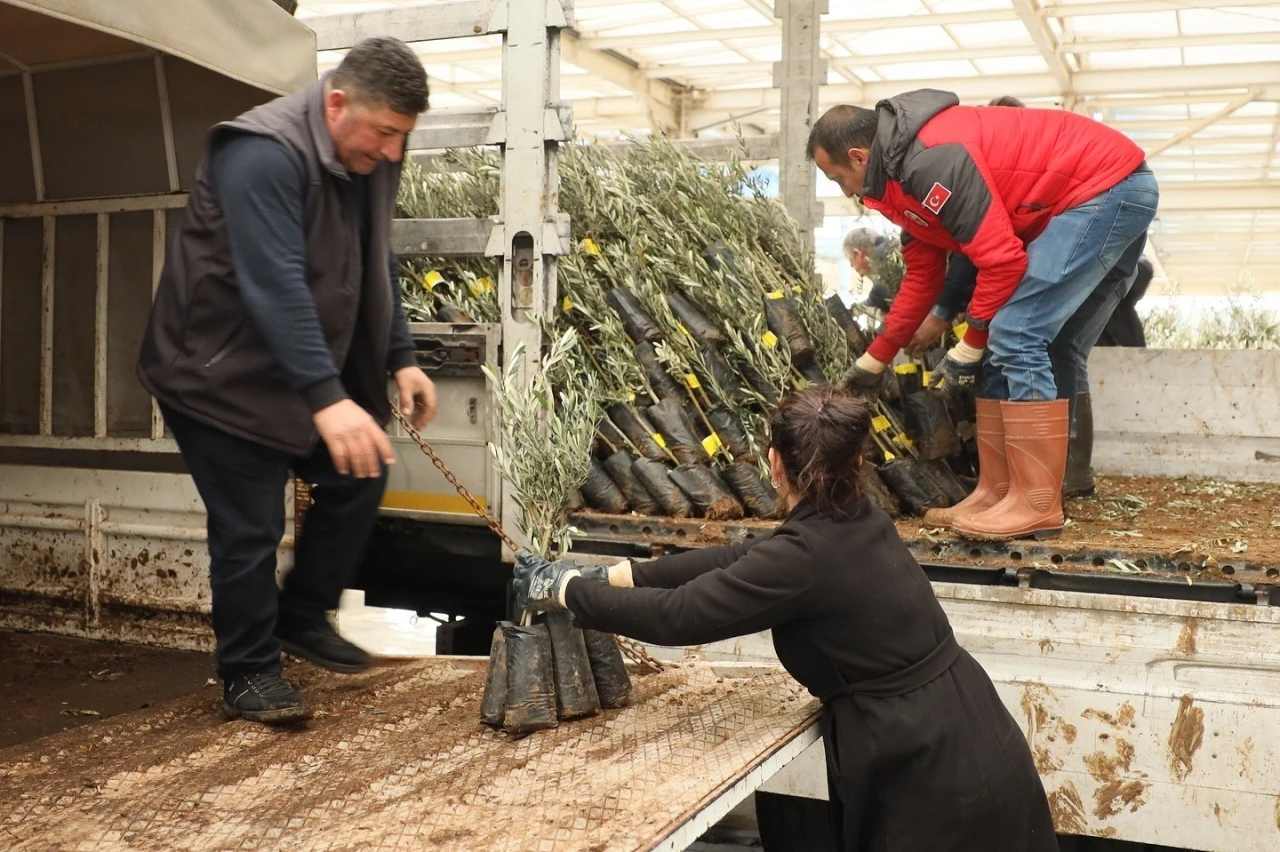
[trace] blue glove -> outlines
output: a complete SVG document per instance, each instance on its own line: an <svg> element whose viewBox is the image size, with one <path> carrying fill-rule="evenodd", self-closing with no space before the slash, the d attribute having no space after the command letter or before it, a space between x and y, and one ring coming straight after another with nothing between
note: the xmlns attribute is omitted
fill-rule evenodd
<svg viewBox="0 0 1280 852"><path fill-rule="evenodd" d="M517 554L514 572L514 586L517 609L522 610L538 610L565 609L564 590L569 580L581 576L581 570L569 560L559 560L553 563L531 553L523 551Z"/></svg>

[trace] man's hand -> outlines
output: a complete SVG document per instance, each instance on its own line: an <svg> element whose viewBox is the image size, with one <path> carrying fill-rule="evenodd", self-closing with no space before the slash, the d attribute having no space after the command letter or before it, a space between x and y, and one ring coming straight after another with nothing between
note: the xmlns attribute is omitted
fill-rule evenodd
<svg viewBox="0 0 1280 852"><path fill-rule="evenodd" d="M350 474L360 478L374 478L382 475L382 465L394 464L395 456L389 439L370 414L349 398L320 409L313 416L313 421L328 450L338 472L345 475Z"/></svg>
<svg viewBox="0 0 1280 852"><path fill-rule="evenodd" d="M437 396L434 384L426 374L418 366L408 366L400 369L394 375L402 412L415 429L422 429L434 418L437 408Z"/></svg>
<svg viewBox="0 0 1280 852"><path fill-rule="evenodd" d="M961 341L949 350L945 358L932 372L932 387L938 388L948 395L953 394L966 387L972 387L976 384L981 371L981 362L983 351Z"/></svg>
<svg viewBox="0 0 1280 852"><path fill-rule="evenodd" d="M578 567L566 559L553 563L527 552L523 551L517 554L514 572L514 588L517 610L536 610L563 609L567 606L564 599L565 588L569 580L582 575Z"/></svg>
<svg viewBox="0 0 1280 852"><path fill-rule="evenodd" d="M911 355L916 355L939 342L949 325L947 321L930 313L921 324L904 351Z"/></svg>
<svg viewBox="0 0 1280 852"><path fill-rule="evenodd" d="M852 394L864 396L874 400L879 398L886 374L886 366L869 355L865 354L858 358L854 365L841 377L840 383L842 387Z"/></svg>

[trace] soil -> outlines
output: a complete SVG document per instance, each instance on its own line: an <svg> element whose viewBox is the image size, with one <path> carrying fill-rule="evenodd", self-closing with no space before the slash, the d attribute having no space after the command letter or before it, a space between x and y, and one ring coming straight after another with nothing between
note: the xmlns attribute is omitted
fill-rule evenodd
<svg viewBox="0 0 1280 852"><path fill-rule="evenodd" d="M999 547L968 547L963 540L946 530L925 528L917 516L897 520L899 533L923 562L1016 567L1040 567L1076 573L1130 573L1140 575L1176 570L1188 578L1280 583L1280 485L1243 483L1191 478L1098 477L1095 496L1067 501L1067 524L1059 538L1022 545L1011 543L1002 554ZM653 519L637 524L635 516L609 516L583 512L583 519L596 529L613 520L618 532L588 534L591 539L620 539L643 544L674 545L679 547L719 545L740 537L744 531L763 533L777 526L777 521L750 519L723 524L703 519ZM1074 553L1096 553L1094 560L1058 557ZM1113 563L1116 558L1128 564L1122 572Z"/></svg>
<svg viewBox="0 0 1280 852"><path fill-rule="evenodd" d="M213 697L220 687L206 684L215 675L212 655L49 635L0 631L0 716L5 720L0 727L0 749L128 712L146 708L180 696L201 693Z"/></svg>
<svg viewBox="0 0 1280 852"><path fill-rule="evenodd" d="M1154 556L1180 565L1183 571L1211 577L1234 573L1234 566L1257 568L1273 580L1280 576L1280 486L1187 478L1099 477L1095 496L1067 501L1068 524L1059 538L1042 543L1055 550L1122 551L1131 561ZM924 529L917 518L898 520L899 533L907 540L928 536L940 542L951 542L957 538L949 532ZM981 559L948 554L947 561L977 562Z"/></svg>

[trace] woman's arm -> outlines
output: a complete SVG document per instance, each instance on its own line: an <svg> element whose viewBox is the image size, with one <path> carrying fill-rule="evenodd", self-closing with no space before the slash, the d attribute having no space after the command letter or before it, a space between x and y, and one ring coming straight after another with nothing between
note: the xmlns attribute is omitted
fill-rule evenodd
<svg viewBox="0 0 1280 852"><path fill-rule="evenodd" d="M815 565L806 542L795 529L780 528L773 536L741 551L742 555L726 566L713 565L677 588L620 588L578 578L568 581L564 599L579 626L616 633L660 645L700 644L766 630L794 619L803 610L807 594L816 581ZM725 554L733 552L730 548L717 548Z"/></svg>
<svg viewBox="0 0 1280 852"><path fill-rule="evenodd" d="M763 536L722 546L702 548L645 561L630 563L634 587L641 587L674 589L685 584L707 572L726 568L742 558L752 548L773 536L772 531Z"/></svg>

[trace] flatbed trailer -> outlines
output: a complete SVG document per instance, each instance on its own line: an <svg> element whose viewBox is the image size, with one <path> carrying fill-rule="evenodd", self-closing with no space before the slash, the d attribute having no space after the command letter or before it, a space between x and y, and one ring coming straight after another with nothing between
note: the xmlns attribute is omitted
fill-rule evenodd
<svg viewBox="0 0 1280 852"><path fill-rule="evenodd" d="M483 659L441 657L384 667L356 676L335 676L309 667L296 677L315 707L315 720L291 733L219 718L206 693L0 751L0 835L12 852L268 849L347 850L406 849L587 852L684 849L816 739L818 703L775 665L690 663L668 665L661 674L634 674L631 704L517 739L480 724L477 710L485 678Z"/></svg>
<svg viewBox="0 0 1280 852"><path fill-rule="evenodd" d="M257 0L184 0L144 19L145 52L127 43L135 33L112 14L138 5L78 0L0 0L0 13L36 15L98 34L67 39L55 29L33 29L29 44L88 45L93 56L67 58L48 87L38 67L0 90L29 124L0 138L17 187L0 205L3 335L0 362L0 627L210 651L205 513L161 419L131 374L138 339L175 211L183 205L205 128L296 84L315 52L298 25ZM626 813L645 833L585 840L583 849L681 848L724 807L757 787L778 796L821 798L826 790L806 698L778 673L766 635L715 646L651 650L668 660L704 660L666 675L637 675L637 705L512 743L475 722L480 662L438 659L346 679L302 678L323 713L308 730L283 738L216 720L216 703L198 699L84 728L0 754L0 834L25 848L206 848L238 836L244 845L365 848L360 827L386 844L420 845L424 826L439 844L478 849L448 832L489 830L474 788L498 802L571 768L579 753L618 744L621 769L603 782L638 796L637 776L669 783L657 823L644 827L652 801ZM927 570L963 645L987 668L1032 745L1062 833L1225 852L1270 852L1280 839L1274 767L1280 734L1280 595L1271 594L1280 572L1272 498L1226 491L1199 508L1148 499L1145 514L1187 513L1190 524L1156 541L1127 517L1122 489L1082 508L1061 542L973 546L906 521L899 528ZM411 39L499 33L504 43L504 103L493 109L433 113L414 134L413 146L501 145L504 180L500 215L485 220L397 221L392 238L399 255L501 256L501 324L416 324L420 362L438 383L441 413L427 435L466 487L511 528L515 514L486 447L501 438L481 367L523 342L538 352L536 316L557 303L555 258L567 248L567 221L554 207L556 142L571 138L571 115L558 96L559 31L572 23L571 3L468 2L446 3ZM1275 353L1097 351L1091 366L1098 434L1095 461L1106 474L1280 481L1280 360ZM494 620L507 614L510 557L411 441L392 426L397 453L375 541L359 581L370 602L441 614L438 651L485 653ZM642 557L756 533L769 526L582 516L584 555ZM447 786L473 748L475 760L498 760L497 781L431 799L427 776ZM136 98L134 144L121 145L107 105L124 90ZM366 16L342 17L323 48L348 47ZM716 667L735 661L774 672L720 683ZM185 60L165 52L196 26L203 36ZM102 135L112 143L90 158L75 143ZM770 783L765 778L806 744L805 755ZM300 780L316 781L325 801L304 800ZM689 676L661 695L645 690L683 672ZM255 49L236 40L255 32L272 43ZM703 720L690 738L677 736L685 718ZM75 130L57 133L59 113L73 113ZM289 568L293 536L280 547L280 570ZM753 741L756 719L777 723ZM436 814L466 814L445 826ZM601 790L583 778L584 797Z"/></svg>

